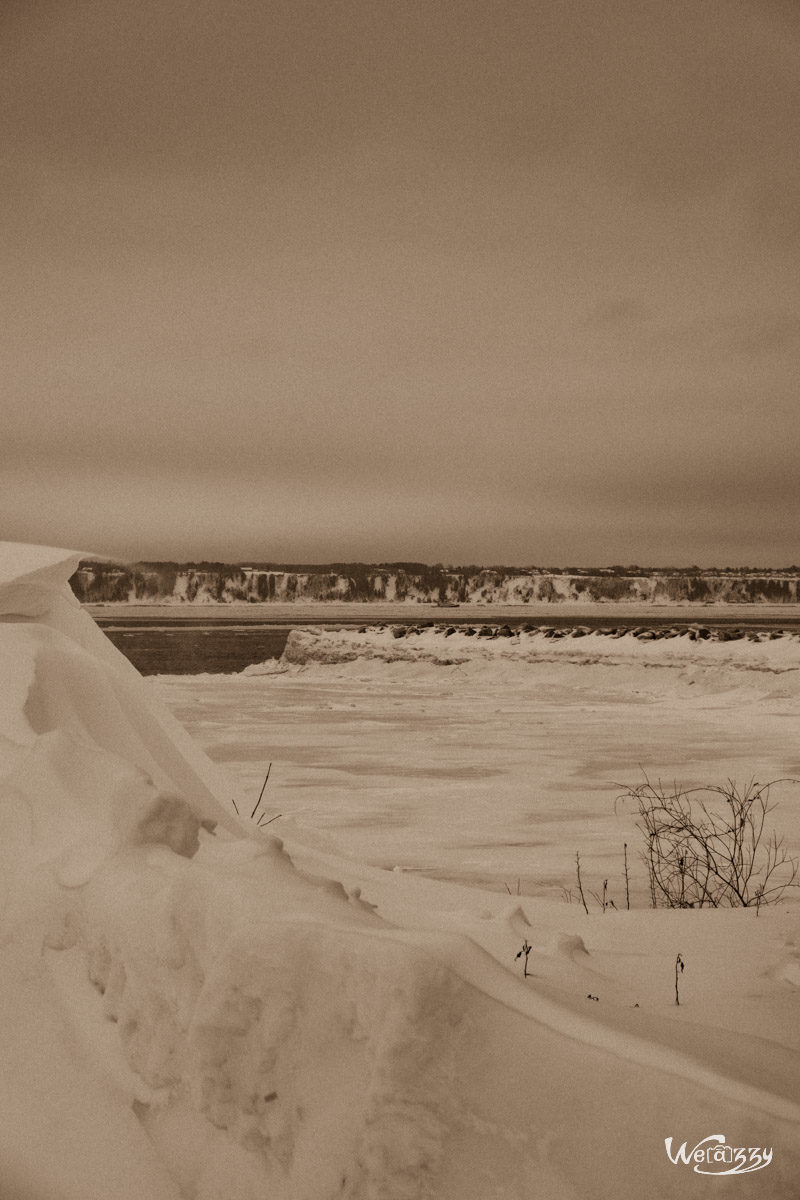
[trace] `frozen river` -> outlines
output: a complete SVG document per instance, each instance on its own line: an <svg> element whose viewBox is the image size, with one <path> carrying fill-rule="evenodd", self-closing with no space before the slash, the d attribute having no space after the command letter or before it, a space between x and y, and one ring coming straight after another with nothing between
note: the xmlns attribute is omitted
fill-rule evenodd
<svg viewBox="0 0 800 1200"><path fill-rule="evenodd" d="M591 637L539 658L514 657L514 642L493 657L475 645L464 661L447 666L424 661L375 661L359 650L353 662L299 661L280 674L160 677L152 682L190 733L217 762L226 766L255 805L269 762L273 764L263 803L278 834L289 820L309 840L361 861L495 889L554 897L575 888L575 853L580 850L585 886L598 892L605 877L615 903L624 904L623 843L628 842L634 899L643 903L645 881L631 808L614 805L622 784L637 784L643 774L688 786L800 775L798 643L687 645L668 654L662 648L679 642L643 645L628 637L615 641L615 657L593 652L593 644L612 640ZM777 825L800 843L800 788L780 787ZM340 641L358 634L303 635Z"/></svg>
<svg viewBox="0 0 800 1200"><path fill-rule="evenodd" d="M685 628L693 623L724 630L800 630L800 611L796 605L699 605L607 604L465 605L441 607L421 604L344 603L155 605L118 603L85 607L117 648L144 674L238 673L252 663L281 655L291 629L306 627L353 628L381 623L404 626L478 627L504 624L514 630L537 627L566 628L579 624L587 628Z"/></svg>

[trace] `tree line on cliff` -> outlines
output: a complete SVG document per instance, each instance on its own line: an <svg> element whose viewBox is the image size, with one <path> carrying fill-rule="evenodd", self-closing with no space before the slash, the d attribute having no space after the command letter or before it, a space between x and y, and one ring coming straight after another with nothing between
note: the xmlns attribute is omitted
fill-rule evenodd
<svg viewBox="0 0 800 1200"><path fill-rule="evenodd" d="M581 568L449 567L419 563L233 564L206 561L194 563L150 562L128 563L82 562L70 581L74 594L82 603L194 603L391 602L417 602L437 604L481 603L638 602L669 603L797 603L800 595L800 567L764 571L745 568L645 568L639 567Z"/></svg>

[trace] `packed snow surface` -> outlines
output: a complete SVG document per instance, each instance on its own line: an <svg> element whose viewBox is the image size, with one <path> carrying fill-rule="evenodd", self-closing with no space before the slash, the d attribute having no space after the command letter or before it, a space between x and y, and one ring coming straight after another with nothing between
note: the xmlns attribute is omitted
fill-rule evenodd
<svg viewBox="0 0 800 1200"><path fill-rule="evenodd" d="M259 829L252 794L208 759L161 703L220 714L212 682L143 682L78 607L66 587L78 555L0 545L0 639L4 684L0 706L0 816L3 894L0 909L0 1195L5 1200L177 1200L374 1200L707 1196L710 1184L676 1152L722 1134L730 1148L760 1149L760 1170L713 1180L714 1195L795 1197L800 1164L799 949L798 906L753 911L611 911L438 880L345 857L295 815ZM297 634L277 671L220 682L262 700L242 713L281 771L263 714L308 699L367 691L376 717L406 688L432 696L445 678L457 710L461 691L514 701L521 671L545 671L545 688L569 688L572 670L647 673L652 694L684 670L734 718L736 661L632 664L538 660L509 661L513 647L471 649L444 635L419 635L427 657L398 661L392 631L313 641ZM781 714L797 703L789 642L739 648L745 700L755 711L752 688L774 687ZM313 741L320 710L310 702L296 729ZM673 970L679 952L687 966L675 1005ZM498 762L493 733L483 753ZM452 840L463 836L453 812Z"/></svg>
<svg viewBox="0 0 800 1200"><path fill-rule="evenodd" d="M634 805L616 798L644 776L693 787L707 783L800 777L800 753L790 732L798 722L800 642L793 636L724 642L690 636L600 635L551 637L541 632L489 637L431 629L408 633L397 628L356 631L297 630L291 634L283 659L252 666L240 676L162 679L157 689L212 757L235 774L249 795L258 796L269 761L273 763L262 806L269 816L283 814L272 828L286 834L288 818L305 839L357 861L493 888L557 898L575 890L575 853L580 850L587 887L597 891L608 877L609 894L617 905L624 904L623 845L628 842L636 904L647 903L646 877L640 867ZM773 789L777 819L792 848L800 852L800 787L787 783Z"/></svg>

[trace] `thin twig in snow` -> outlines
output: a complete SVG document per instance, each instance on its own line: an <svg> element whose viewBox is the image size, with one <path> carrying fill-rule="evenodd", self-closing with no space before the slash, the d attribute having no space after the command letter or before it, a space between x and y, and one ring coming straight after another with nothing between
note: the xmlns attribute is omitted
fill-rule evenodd
<svg viewBox="0 0 800 1200"><path fill-rule="evenodd" d="M272 763L270 762L267 769L266 777L257 801L251 814L251 821L255 816L255 814L261 802L269 777Z"/></svg>

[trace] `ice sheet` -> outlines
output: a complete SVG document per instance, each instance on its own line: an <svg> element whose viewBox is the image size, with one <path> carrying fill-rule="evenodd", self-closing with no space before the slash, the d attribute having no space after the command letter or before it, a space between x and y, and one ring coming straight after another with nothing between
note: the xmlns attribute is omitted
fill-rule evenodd
<svg viewBox="0 0 800 1200"><path fill-rule="evenodd" d="M269 762L273 764L262 807L270 816L280 812L340 854L389 868L395 867L483 886L551 897L574 888L576 850L592 889L609 877L612 897L621 898L624 842L629 843L635 899L645 897L632 807L615 803L623 784L637 784L647 775L691 787L707 783L800 777L800 756L793 735L800 712L800 650L794 639L713 644L680 640L653 642L592 636L553 643L534 636L494 642L428 633L414 639L317 631L295 635L292 661L265 665L266 674L161 678L152 684L211 757L232 772L255 803ZM777 818L796 849L800 824L800 786L776 788ZM436 658L462 658L458 665L444 666Z"/></svg>

